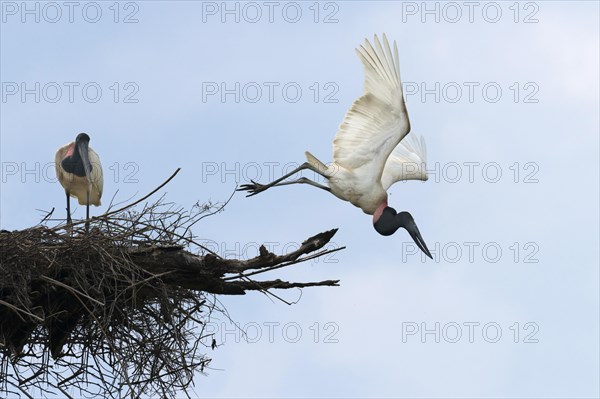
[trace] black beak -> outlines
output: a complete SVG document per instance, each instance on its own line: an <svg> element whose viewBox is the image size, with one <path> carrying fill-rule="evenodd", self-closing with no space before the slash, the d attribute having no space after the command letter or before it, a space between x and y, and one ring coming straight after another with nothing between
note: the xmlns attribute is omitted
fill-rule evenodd
<svg viewBox="0 0 600 399"><path fill-rule="evenodd" d="M88 143L85 141L78 141L77 146L83 165L86 177L87 177L89 183L91 183L91 164L89 160Z"/></svg>
<svg viewBox="0 0 600 399"><path fill-rule="evenodd" d="M409 233L418 247L430 258L433 259L431 254L427 247L427 246L424 241L416 224L417 223L411 223L406 229Z"/></svg>

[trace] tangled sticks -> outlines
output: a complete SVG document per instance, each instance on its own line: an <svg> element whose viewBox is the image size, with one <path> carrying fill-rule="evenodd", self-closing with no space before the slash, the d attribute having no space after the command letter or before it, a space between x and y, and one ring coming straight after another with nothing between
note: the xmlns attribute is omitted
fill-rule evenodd
<svg viewBox="0 0 600 399"><path fill-rule="evenodd" d="M29 396L32 390L69 397L69 391L75 389L82 396L120 397L144 394L172 397L186 392L196 371L203 372L210 361L199 348L205 325L213 311L219 311L211 294L239 295L252 290L337 285L338 280L298 283L278 280L256 281L252 279L255 275L318 257L341 249L324 249L337 230L331 230L308 238L294 251L278 256L261 247L259 256L248 260L224 259L203 249L191 236L190 227L201 219L221 209L210 206L195 206L190 213L161 200L138 211L129 206L93 219L89 234L76 226L68 230L63 225L52 228L40 226L20 231L0 231L0 392ZM190 251L195 245L199 248L198 255Z"/></svg>

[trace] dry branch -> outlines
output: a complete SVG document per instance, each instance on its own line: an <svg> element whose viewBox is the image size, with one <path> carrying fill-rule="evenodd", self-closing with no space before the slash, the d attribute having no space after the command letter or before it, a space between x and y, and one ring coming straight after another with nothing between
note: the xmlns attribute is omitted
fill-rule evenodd
<svg viewBox="0 0 600 399"><path fill-rule="evenodd" d="M280 255L269 252L261 245L258 256L247 260L221 258L196 242L189 228L203 218L222 209L223 205L197 204L189 211L161 199L138 210L128 205L91 220L91 230L87 233L77 223L69 229L63 223L53 227L39 226L19 231L0 231L0 393L28 396L35 387L37 398L41 393L96 397L136 397L142 394L171 398L186 392L196 371L203 372L210 361L200 349L204 328L212 312L219 310L211 298L213 294L239 295L249 291L338 285L338 280L310 282L290 282L279 280L255 281L253 276L322 256L341 249L323 249L335 234L335 229L308 238L294 251ZM51 221L48 214L43 223Z"/></svg>
<svg viewBox="0 0 600 399"><path fill-rule="evenodd" d="M337 286L338 280L332 280L304 283L292 283L279 280L271 281L233 281L252 275L242 273L248 270L258 270L254 274L263 273L279 266L283 267L304 261L303 256L319 250L329 242L338 229L328 231L318 234L305 240L297 250L283 255L276 255L268 251L262 245L258 256L249 260L224 259L210 254L203 256L194 255L184 250L180 247L150 247L134 248L128 251L128 255L133 262L152 274L163 274L162 279L167 285L174 285L184 288L203 291L208 293L233 295L242 294L249 290L263 290L273 288L283 289L287 288L317 286ZM319 257L340 249L321 251ZM237 274L228 278L226 274Z"/></svg>

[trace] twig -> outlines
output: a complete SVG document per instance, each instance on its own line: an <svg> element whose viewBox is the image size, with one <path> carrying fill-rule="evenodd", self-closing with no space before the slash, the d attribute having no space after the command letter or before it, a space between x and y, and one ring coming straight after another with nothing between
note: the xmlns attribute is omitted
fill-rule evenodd
<svg viewBox="0 0 600 399"><path fill-rule="evenodd" d="M95 220L105 218L116 213L121 212L138 204L142 202L151 196L158 191L172 180L179 172L182 168L177 168L175 172L164 182L148 194L147 195L132 203L122 207L116 210L111 211L98 216L92 217L91 220ZM73 222L70 226L72 227L77 225L84 224L87 220L82 220L77 222ZM53 229L58 229L63 227L65 225L59 225Z"/></svg>
<svg viewBox="0 0 600 399"><path fill-rule="evenodd" d="M134 206L142 202L151 196L158 191L167 184L178 174L181 169L182 168L177 168L175 172L164 182L148 194L147 195L132 203L116 210L106 213L98 217L105 217L121 212L126 209Z"/></svg>
<svg viewBox="0 0 600 399"><path fill-rule="evenodd" d="M93 302L101 306L104 306L105 304L93 298L70 286L46 276L41 276L40 279L44 280L56 285L64 288L71 292L75 293L78 296L84 297L92 302Z"/></svg>
<svg viewBox="0 0 600 399"><path fill-rule="evenodd" d="M0 300L0 305L3 305L13 310L18 313L22 313L27 315L32 318L40 322L44 322L44 319L41 318L31 313L9 303L2 300ZM19 315L20 319L24 321L24 319Z"/></svg>

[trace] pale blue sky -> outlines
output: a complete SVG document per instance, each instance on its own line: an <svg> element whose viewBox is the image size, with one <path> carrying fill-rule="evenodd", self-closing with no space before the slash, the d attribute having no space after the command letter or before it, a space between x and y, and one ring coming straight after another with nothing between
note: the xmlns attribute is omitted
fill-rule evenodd
<svg viewBox="0 0 600 399"><path fill-rule="evenodd" d="M53 24L57 10L40 7L40 23L21 9L21 2L2 2L1 49L1 179L0 229L20 229L38 222L41 208L64 214L64 192L54 180L52 165L55 150L85 130L105 167L105 203L117 192L119 201L150 191L178 167L183 171L168 187L168 199L188 207L197 201L225 201L238 182L254 178L257 164L264 180L284 172L284 166L303 162L305 149L327 162L331 160L331 142L345 111L362 91L362 67L353 49L367 37L384 32L398 43L402 78L406 86L420 91L406 98L413 132L426 137L431 180L398 184L390 190L390 206L412 212L435 259L425 261L410 252L410 238L403 230L390 238L377 235L367 215L330 195L307 186L279 188L249 199L237 194L223 213L198 224L196 234L230 256L251 257L255 252L243 250L245 243L272 242L276 252L321 231L339 226L333 245L348 247L331 259L299 265L268 276L302 281L341 278L341 287L304 289L301 302L292 308L255 293L241 298L220 298L234 320L245 326L260 326L262 336L257 343L236 342L234 334L221 336L224 319L215 320L218 343L209 377L196 377L196 394L205 397L599 397L599 212L599 20L598 2L479 2L469 23L469 8L462 3L428 3L431 10L438 6L440 21L423 11L421 2L278 2L270 24L267 5L257 2L263 17L253 24L256 7L239 2L240 23L229 13L221 23L221 2L182 2L142 1L120 6L116 24L113 2L98 2L102 14L97 24L85 21L95 17L95 9L78 2L70 24L68 7L61 6L62 16ZM230 89L240 82L240 102L203 92L224 82ZM285 323L297 323L303 334L298 342L281 334ZM88 101L98 86L103 91L98 103L87 102L81 90L89 82ZM33 91L39 81L39 104L31 93L21 100L21 83ZM440 343L432 333L421 338L421 327L433 329L440 324ZM493 343L493 328L483 337L482 326L500 327L502 335ZM421 98L421 89L434 89L438 81L440 100L433 93ZM295 17L295 3L303 12L296 24L285 20ZM336 343L325 343L326 333L335 330ZM268 338L270 323L277 323L273 343ZM290 100L298 86L303 92L297 103ZM289 300L297 299L298 291L280 293ZM254 103L256 86L263 88L262 97ZM132 92L135 103L124 103L124 96ZM138 23L122 23L131 12ZM49 101L56 97L56 85L63 89L55 104ZM268 100L268 85L274 86L273 101ZM497 102L491 102L498 86L502 92ZM453 344L457 324L463 335ZM501 12L498 22L492 24L497 6ZM69 101L68 85L74 87L73 102ZM469 324L474 326L473 342L469 342ZM456 86L463 92L456 103ZM493 184L498 169L503 175ZM457 167L461 174L453 184ZM320 332L315 344L315 325Z"/></svg>

